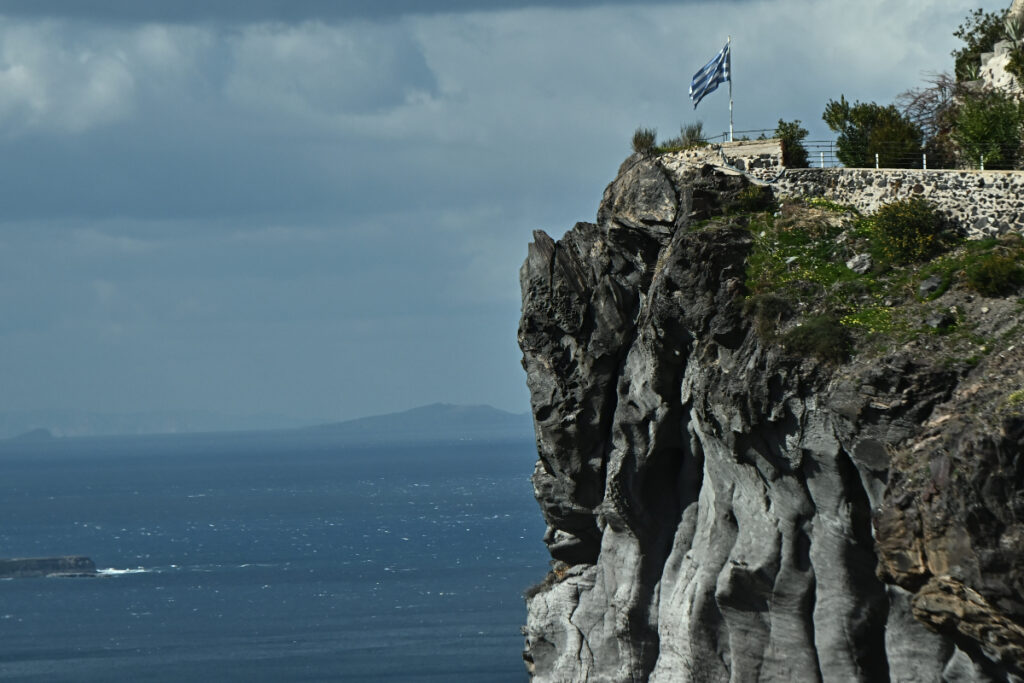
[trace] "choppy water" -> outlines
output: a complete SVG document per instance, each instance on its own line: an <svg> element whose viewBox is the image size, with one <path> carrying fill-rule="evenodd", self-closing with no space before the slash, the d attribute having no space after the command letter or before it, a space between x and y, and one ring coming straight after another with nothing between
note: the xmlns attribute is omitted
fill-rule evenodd
<svg viewBox="0 0 1024 683"><path fill-rule="evenodd" d="M103 576L93 579L25 579L0 581L0 679L30 681L195 680L524 681L519 628L524 616L521 592L546 572L542 522L528 482L534 456L532 443L479 443L362 447L343 447L323 437L253 434L70 440L0 445L0 556L15 557L81 554L94 558Z"/></svg>

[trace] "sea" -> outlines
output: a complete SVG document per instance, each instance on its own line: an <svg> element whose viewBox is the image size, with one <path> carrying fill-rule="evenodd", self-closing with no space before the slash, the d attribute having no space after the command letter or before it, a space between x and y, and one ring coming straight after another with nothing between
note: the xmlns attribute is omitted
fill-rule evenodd
<svg viewBox="0 0 1024 683"><path fill-rule="evenodd" d="M297 432L82 438L0 442L0 557L90 556L101 570L97 578L0 579L0 681L297 681L526 682L522 658L523 591L544 577L549 563L542 541L544 526L529 483L536 452L531 441L472 441L351 444L323 434Z"/></svg>

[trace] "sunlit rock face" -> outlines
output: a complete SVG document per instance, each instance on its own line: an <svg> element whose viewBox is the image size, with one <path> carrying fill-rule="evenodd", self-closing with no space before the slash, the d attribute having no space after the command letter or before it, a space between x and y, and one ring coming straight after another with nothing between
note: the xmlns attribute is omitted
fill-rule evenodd
<svg viewBox="0 0 1024 683"><path fill-rule="evenodd" d="M1014 390L1024 389L1024 341L1022 308L1007 298L1003 323L1023 339L970 365L943 364L933 347L901 347L835 364L794 355L759 336L746 305L747 259L757 236L734 207L771 202L772 189L751 184L742 174L711 166L665 167L658 158L630 157L603 196L596 223L579 223L557 241L538 231L521 270L523 309L519 337L532 402L539 457L532 477L554 570L528 594L525 659L535 681L1021 681L1024 665L1024 417L1000 407Z"/></svg>

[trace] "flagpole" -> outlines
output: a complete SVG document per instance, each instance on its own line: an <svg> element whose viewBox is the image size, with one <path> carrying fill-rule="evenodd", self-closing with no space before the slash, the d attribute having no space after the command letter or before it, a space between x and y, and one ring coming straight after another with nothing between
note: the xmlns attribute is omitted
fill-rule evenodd
<svg viewBox="0 0 1024 683"><path fill-rule="evenodd" d="M733 95L732 76L731 53L731 34L727 38L729 66L729 104L730 118L729 139L730 143L734 141L733 137Z"/></svg>

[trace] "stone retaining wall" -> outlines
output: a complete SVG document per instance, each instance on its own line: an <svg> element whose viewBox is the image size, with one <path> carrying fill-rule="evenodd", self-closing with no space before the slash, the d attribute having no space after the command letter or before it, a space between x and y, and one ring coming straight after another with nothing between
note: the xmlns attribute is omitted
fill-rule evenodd
<svg viewBox="0 0 1024 683"><path fill-rule="evenodd" d="M708 164L731 167L772 185L779 197L823 197L839 204L853 206L863 213L872 213L884 204L916 196L929 200L970 238L993 236L1013 231L1024 233L1024 171L812 168L802 169L785 169L782 164L782 146L778 139L717 144L661 155L660 162L670 172L678 173L683 167Z"/></svg>
<svg viewBox="0 0 1024 683"><path fill-rule="evenodd" d="M1010 171L875 169L788 169L772 183L779 197L822 197L840 204L852 206L864 213L872 213L884 204L912 197L922 197L930 201L970 238L993 236L1009 232L1024 232L1024 172Z"/></svg>

